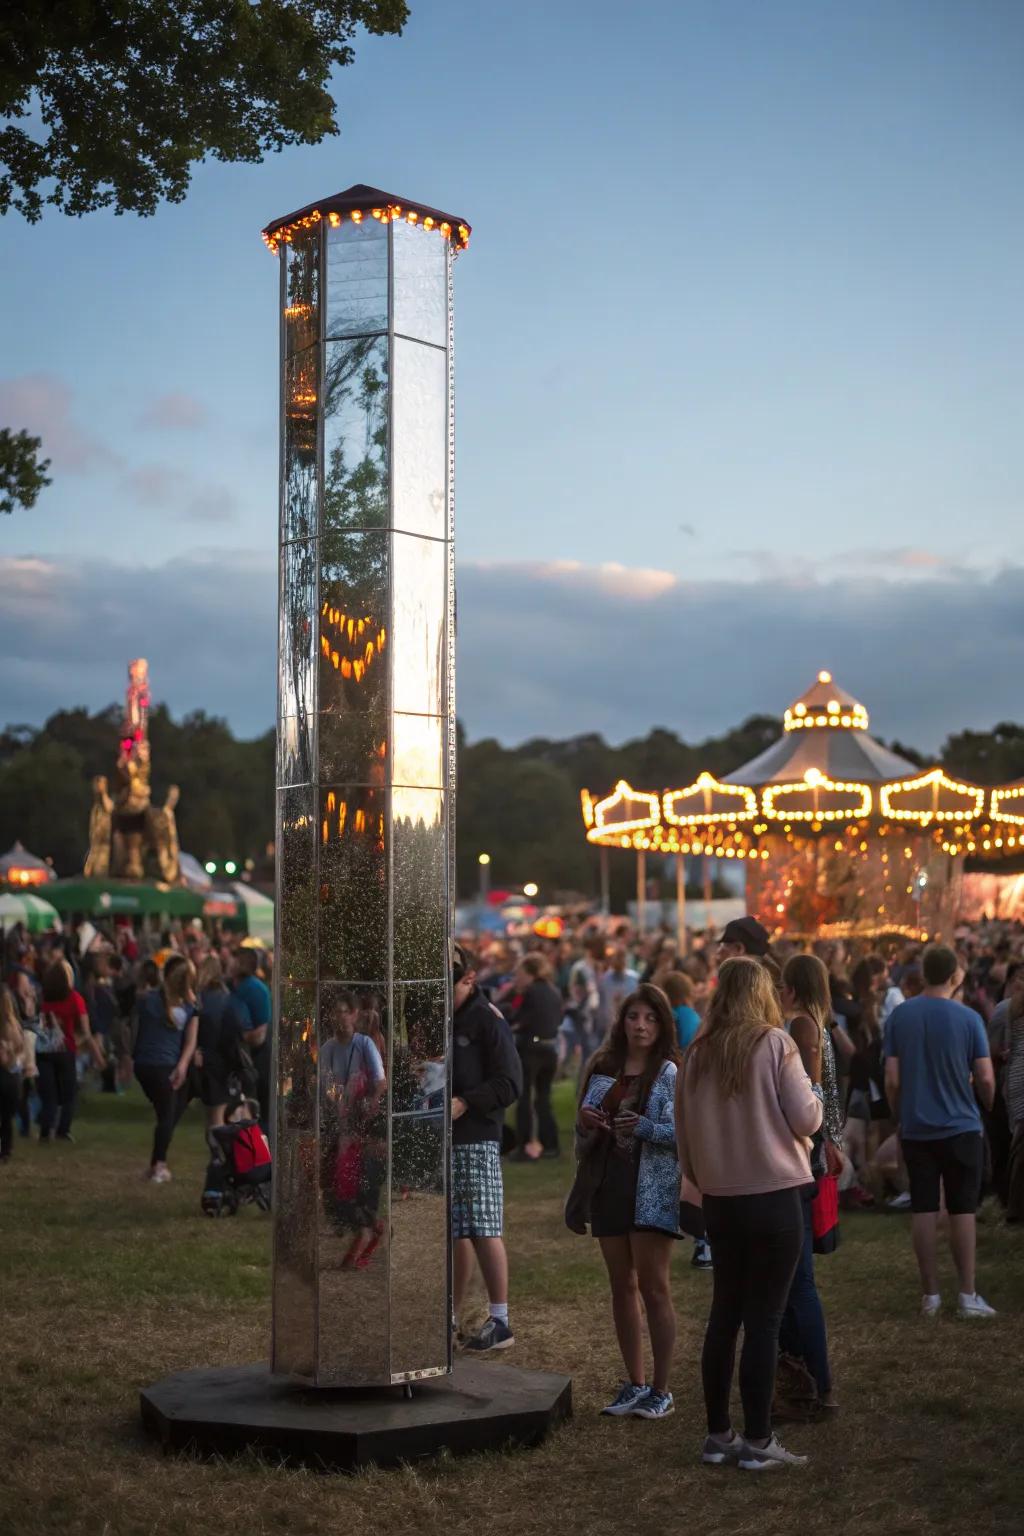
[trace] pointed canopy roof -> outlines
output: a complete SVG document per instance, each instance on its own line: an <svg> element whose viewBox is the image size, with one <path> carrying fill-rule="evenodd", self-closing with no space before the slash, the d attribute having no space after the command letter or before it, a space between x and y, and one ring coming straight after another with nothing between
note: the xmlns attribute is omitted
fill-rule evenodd
<svg viewBox="0 0 1024 1536"><path fill-rule="evenodd" d="M288 215L272 220L262 231L263 240L273 252L281 240L290 240L295 230L325 220L337 226L347 217L355 217L356 223L364 217L382 219L387 222L398 218L428 229L437 229L446 239L451 238L455 249L462 249L468 244L471 228L464 219L429 205L404 198L364 184L355 184L341 192L318 200Z"/></svg>
<svg viewBox="0 0 1024 1536"><path fill-rule="evenodd" d="M868 734L869 715L863 705L833 680L830 673L822 670L813 684L785 712L785 734L772 746L725 777L723 782L760 788L766 785L804 781L811 770L832 781L870 784L909 777L919 771L914 764L885 748Z"/></svg>

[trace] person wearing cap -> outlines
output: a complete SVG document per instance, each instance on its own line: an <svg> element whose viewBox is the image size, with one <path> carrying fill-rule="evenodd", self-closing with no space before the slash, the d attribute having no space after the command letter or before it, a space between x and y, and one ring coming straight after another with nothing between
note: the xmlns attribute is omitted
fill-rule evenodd
<svg viewBox="0 0 1024 1536"><path fill-rule="evenodd" d="M761 959L770 956L770 934L753 916L745 915L726 924L718 942L718 958L720 964L726 959L745 956Z"/></svg>
<svg viewBox="0 0 1024 1536"><path fill-rule="evenodd" d="M478 987L472 958L457 944L453 956L454 1029L451 1094L452 1142L453 1311L457 1320L476 1260L488 1295L489 1318L479 1332L462 1344L467 1353L482 1354L511 1347L515 1342L508 1311L508 1261L503 1239L503 1183L500 1156L504 1114L522 1092L522 1068L507 1023Z"/></svg>

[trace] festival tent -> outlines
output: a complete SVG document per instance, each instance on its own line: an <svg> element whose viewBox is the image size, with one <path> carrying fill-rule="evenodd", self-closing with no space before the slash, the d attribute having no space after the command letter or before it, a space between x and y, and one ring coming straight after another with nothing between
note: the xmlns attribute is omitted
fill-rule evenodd
<svg viewBox="0 0 1024 1536"><path fill-rule="evenodd" d="M40 933L61 928L61 922L57 910L49 902L28 893L6 894L0 895L0 928L6 930L21 922L30 933Z"/></svg>
<svg viewBox="0 0 1024 1536"><path fill-rule="evenodd" d="M207 893L203 907L203 915L208 918L221 918L229 927L242 929L248 936L259 941L262 946L272 948L274 943L274 901L244 882L234 882L227 888L218 888Z"/></svg>
<svg viewBox="0 0 1024 1536"><path fill-rule="evenodd" d="M47 887L47 899L62 913L77 913L92 916L135 916L158 915L187 918L201 917L203 913L203 897L187 889L155 883L77 878L57 881Z"/></svg>
<svg viewBox="0 0 1024 1536"><path fill-rule="evenodd" d="M53 881L55 877L52 867L43 860L26 850L20 841L16 841L10 850L0 857L0 880L19 887L40 885Z"/></svg>

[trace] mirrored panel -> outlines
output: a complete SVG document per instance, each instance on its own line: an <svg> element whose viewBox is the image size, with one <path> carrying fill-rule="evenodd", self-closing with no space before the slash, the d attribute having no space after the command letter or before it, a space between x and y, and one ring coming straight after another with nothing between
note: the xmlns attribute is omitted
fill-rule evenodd
<svg viewBox="0 0 1024 1536"><path fill-rule="evenodd" d="M398 713L440 714L444 712L446 571L446 544L396 533L393 537L393 709Z"/></svg>
<svg viewBox="0 0 1024 1536"><path fill-rule="evenodd" d="M433 982L397 983L394 989L394 1014L392 1028L392 1114L416 1114L439 1113L444 1109L447 1064L446 1013L446 990L444 980Z"/></svg>
<svg viewBox="0 0 1024 1536"><path fill-rule="evenodd" d="M447 311L449 245L436 232L396 221L393 226L394 296L394 327L396 334L445 347L448 340Z"/></svg>
<svg viewBox="0 0 1024 1536"><path fill-rule="evenodd" d="M284 982L280 985L276 1020L277 1088L274 1179L273 1370L311 1380L315 1369L317 1193L315 987Z"/></svg>
<svg viewBox="0 0 1024 1536"><path fill-rule="evenodd" d="M395 787L392 794L394 969L395 980L408 981L436 978L445 974L448 962L446 934L447 898L446 829L441 791Z"/></svg>
<svg viewBox="0 0 1024 1536"><path fill-rule="evenodd" d="M299 786L311 782L313 773L313 751L312 734L315 721L313 716L292 717L279 720L277 728L277 787Z"/></svg>
<svg viewBox="0 0 1024 1536"><path fill-rule="evenodd" d="M386 791L351 785L319 789L319 980L373 983L387 973L387 872L385 852Z"/></svg>
<svg viewBox="0 0 1024 1536"><path fill-rule="evenodd" d="M280 622L279 643L281 715L286 716L312 713L315 708L313 674L317 640L316 616L317 568L317 545L315 541L299 541L286 545L281 553Z"/></svg>
<svg viewBox="0 0 1024 1536"><path fill-rule="evenodd" d="M283 981L288 979L313 981L316 976L317 887L314 873L316 853L315 828L315 790L311 788L291 788L278 791L278 810L276 852L278 870L280 910L278 914L280 949L275 958L278 972Z"/></svg>
<svg viewBox="0 0 1024 1536"><path fill-rule="evenodd" d="M319 782L384 785L386 772L387 708L387 661L390 644L388 569L388 533L334 533L321 540L319 664Z"/></svg>
<svg viewBox="0 0 1024 1536"><path fill-rule="evenodd" d="M396 337L394 344L392 408L393 414L393 454L394 528L439 539L447 537L446 471L447 459L447 360L445 352Z"/></svg>
<svg viewBox="0 0 1024 1536"><path fill-rule="evenodd" d="M390 1300L391 1330L390 1366L393 1378L446 1369L450 1349L449 1224L446 1199L447 1143L444 1115L430 1116L400 1116L392 1119L391 1293Z"/></svg>
<svg viewBox="0 0 1024 1536"><path fill-rule="evenodd" d="M319 229L298 232L284 247L285 277L285 303L284 310L286 355L290 356L319 340L320 270L320 236Z"/></svg>
<svg viewBox="0 0 1024 1536"><path fill-rule="evenodd" d="M359 225L347 220L338 227L329 227L327 231L327 294L326 337L331 338L385 332L388 327L388 228L377 220L365 217Z"/></svg>
<svg viewBox="0 0 1024 1536"><path fill-rule="evenodd" d="M392 782L399 786L440 788L443 784L442 754L445 720L440 716L396 714L392 720Z"/></svg>
<svg viewBox="0 0 1024 1536"><path fill-rule="evenodd" d="M387 469L388 433L387 336L331 342L326 347L324 392L324 454L325 458L324 529L386 527L389 509Z"/></svg>
<svg viewBox="0 0 1024 1536"><path fill-rule="evenodd" d="M385 994L383 982L372 988L351 989L331 984L319 988L319 1216L317 1250L319 1281L319 1360L322 1383L337 1379L350 1384L379 1380L386 1369L388 1292L387 1081L380 1046L383 1042L378 1004Z"/></svg>
<svg viewBox="0 0 1024 1536"><path fill-rule="evenodd" d="M318 529L318 480L317 461L319 380L321 352L319 346L312 346L286 361L284 371L284 406L285 418L281 540L308 540L316 536Z"/></svg>

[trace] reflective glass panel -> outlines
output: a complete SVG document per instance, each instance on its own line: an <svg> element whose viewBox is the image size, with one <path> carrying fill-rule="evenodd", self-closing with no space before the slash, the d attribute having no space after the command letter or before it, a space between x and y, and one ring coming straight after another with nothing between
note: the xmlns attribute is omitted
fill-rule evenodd
<svg viewBox="0 0 1024 1536"><path fill-rule="evenodd" d="M443 981L410 984L398 983L394 990L394 1015L391 1028L392 1046L392 1110L394 1114L439 1112L444 1109L447 1061L446 1018L446 989Z"/></svg>
<svg viewBox="0 0 1024 1536"><path fill-rule="evenodd" d="M324 443L325 465L324 529L386 527L388 520L387 450L388 444L387 337L374 337L329 343L326 350L324 400Z"/></svg>
<svg viewBox="0 0 1024 1536"><path fill-rule="evenodd" d="M317 548L315 542L303 541L283 545L281 552L281 582L279 604L279 689L278 786L311 782L311 731L314 706L314 673L316 646L316 618Z"/></svg>
<svg viewBox="0 0 1024 1536"><path fill-rule="evenodd" d="M446 544L395 533L393 542L393 709L402 713L441 714L444 709L446 575L445 562Z"/></svg>
<svg viewBox="0 0 1024 1536"><path fill-rule="evenodd" d="M326 336L330 338L385 332L388 326L388 250L387 225L366 217L359 225L347 220L338 227L329 227L327 233L327 299Z"/></svg>
<svg viewBox="0 0 1024 1536"><path fill-rule="evenodd" d="M359 989L357 996L339 986L320 986L319 1037L320 1211L318 1241L320 1382L336 1380L349 1385L386 1379L388 1291L387 1085L378 1049L367 1032L374 1028L372 998L385 995L382 983L375 989Z"/></svg>
<svg viewBox="0 0 1024 1536"><path fill-rule="evenodd" d="M293 240L284 246L286 282L284 315L286 355L291 355L319 340L320 266L320 237L317 228L296 234Z"/></svg>
<svg viewBox="0 0 1024 1536"><path fill-rule="evenodd" d="M312 1380L315 1369L316 1251L318 1197L316 1119L317 1059L315 1032L315 987L284 982L280 985L276 1050L277 1074L273 1296L274 1323L273 1370Z"/></svg>
<svg viewBox="0 0 1024 1536"><path fill-rule="evenodd" d="M319 636L319 705L320 709L319 776L321 783L384 784L386 769L387 708L387 662L389 646L388 533L364 533L335 532L321 540Z"/></svg>
<svg viewBox="0 0 1024 1536"><path fill-rule="evenodd" d="M446 474L447 456L447 361L445 352L396 337L394 345L393 430L394 527L399 530L439 538L447 537Z"/></svg>
<svg viewBox="0 0 1024 1536"><path fill-rule="evenodd" d="M318 530L318 490L317 459L320 347L312 346L286 361L284 388L285 431L284 436L284 474L281 536L284 541L314 538Z"/></svg>
<svg viewBox="0 0 1024 1536"><path fill-rule="evenodd" d="M443 808L443 797L440 791L396 787L392 792L394 963L395 980L409 981L436 978L445 974L447 966L446 922L447 900L446 830Z"/></svg>
<svg viewBox="0 0 1024 1536"><path fill-rule="evenodd" d="M385 853L386 792L361 786L336 786L319 790L319 976L321 981L372 982L387 974L387 873Z"/></svg>
<svg viewBox="0 0 1024 1536"><path fill-rule="evenodd" d="M280 947L276 962L283 983L285 979L314 980L316 975L316 885L314 872L316 852L315 831L315 791L311 788L290 788L278 792L278 823L276 848L280 885L280 911L278 915Z"/></svg>
<svg viewBox="0 0 1024 1536"><path fill-rule="evenodd" d="M393 226L394 291L394 327L395 333L443 347L447 345L447 271L448 245L436 231L427 231L420 227L397 221Z"/></svg>
<svg viewBox="0 0 1024 1536"><path fill-rule="evenodd" d="M447 1142L444 1115L429 1116L403 1116L392 1118L392 1188L396 1193L391 1212L390 1360L392 1377L444 1369L448 1364L450 1341L450 1304L448 1284L449 1222L446 1200Z"/></svg>
<svg viewBox="0 0 1024 1536"><path fill-rule="evenodd" d="M440 788L443 784L442 753L445 721L443 717L396 714L392 722L392 783L403 786Z"/></svg>

